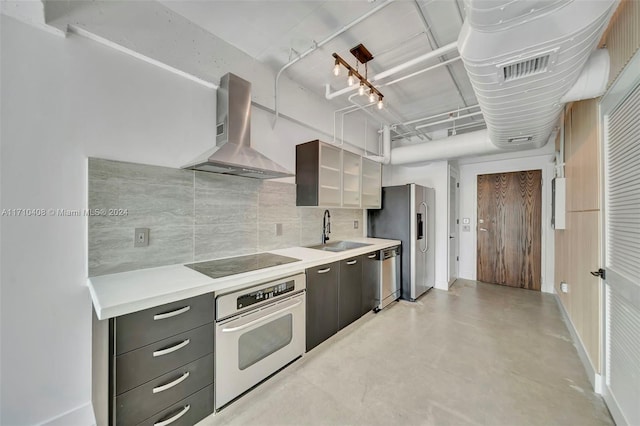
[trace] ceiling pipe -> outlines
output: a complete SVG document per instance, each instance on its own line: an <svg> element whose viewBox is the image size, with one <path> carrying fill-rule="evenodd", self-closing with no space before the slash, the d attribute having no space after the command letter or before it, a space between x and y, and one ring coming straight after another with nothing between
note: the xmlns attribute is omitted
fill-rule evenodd
<svg viewBox="0 0 640 426"><path fill-rule="evenodd" d="M372 155L364 157L369 159L380 163L386 165L390 164L391 158L391 145L390 128L388 125L384 125L382 131L382 155Z"/></svg>
<svg viewBox="0 0 640 426"><path fill-rule="evenodd" d="M484 129L476 131L453 136L426 143L421 143L413 145L398 147L391 150L391 165L398 165L436 161L474 156L488 155L497 153L514 152L512 151L503 149L493 144L490 139L488 129ZM558 129L554 129L549 137L543 145L555 141Z"/></svg>
<svg viewBox="0 0 640 426"><path fill-rule="evenodd" d="M392 85L407 79L411 78L440 67L444 66L462 59L459 55L455 57L450 59L443 62L440 62L436 64L415 72L399 78L383 84L379 87L384 87Z"/></svg>
<svg viewBox="0 0 640 426"><path fill-rule="evenodd" d="M434 122L421 125L415 127L416 130L424 128L431 127L436 125L453 121L460 119L467 118L479 115L482 115L482 111L478 111L478 112L471 113L463 115L450 117L446 119Z"/></svg>
<svg viewBox="0 0 640 426"><path fill-rule="evenodd" d="M397 124L406 125L414 124L421 121L425 121L436 118L444 116L448 116L452 114L458 113L461 111L463 111L475 108L479 108L478 104L474 105L461 108L447 112L441 113L426 117L412 120L401 123L397 123Z"/></svg>
<svg viewBox="0 0 640 426"><path fill-rule="evenodd" d="M485 129L479 131L466 133L430 142L394 148L391 152L391 165L398 165L433 161L470 156L491 154L504 151L493 144L490 140L488 135L488 131Z"/></svg>
<svg viewBox="0 0 640 426"><path fill-rule="evenodd" d="M394 2L394 0L388 0L346 25L336 32L332 34L304 52L283 66L278 72L276 76L274 88L275 117L274 119L273 126L274 128L279 116L279 104L278 100L279 80L284 71L296 63L346 31L384 8Z"/></svg>
<svg viewBox="0 0 640 426"><path fill-rule="evenodd" d="M432 51L390 69L377 74L372 79L368 80L373 83L402 71L412 66L430 59L436 58L452 51L457 50L457 42L454 42L440 48ZM457 60L461 59L460 56L452 59L439 63L409 75L405 76L381 86L380 87L387 85L394 84L407 78L413 77L420 74L450 63ZM330 85L325 85L325 98L330 100L338 96L354 91L358 89L356 85L332 92L330 90Z"/></svg>
<svg viewBox="0 0 640 426"><path fill-rule="evenodd" d="M453 51L457 51L457 41L456 41L431 51L390 69L379 73L374 76L374 80L379 80L387 77L415 65L428 60L433 59L451 52Z"/></svg>

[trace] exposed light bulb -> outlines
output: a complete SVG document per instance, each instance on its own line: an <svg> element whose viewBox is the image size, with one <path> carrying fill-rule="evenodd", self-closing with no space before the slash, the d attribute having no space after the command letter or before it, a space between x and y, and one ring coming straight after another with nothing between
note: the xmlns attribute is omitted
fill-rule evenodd
<svg viewBox="0 0 640 426"><path fill-rule="evenodd" d="M383 107L383 104L382 97L379 97L379 99L377 105L377 106L380 111Z"/></svg>
<svg viewBox="0 0 640 426"><path fill-rule="evenodd" d="M333 73L336 77L337 76L340 74L340 65L338 61L336 59L335 65L333 69Z"/></svg>
<svg viewBox="0 0 640 426"><path fill-rule="evenodd" d="M363 96L365 93L365 87L363 82L360 82L360 84L358 92L360 96Z"/></svg>
<svg viewBox="0 0 640 426"><path fill-rule="evenodd" d="M353 72L349 71L348 78L348 86L353 86L354 82Z"/></svg>
<svg viewBox="0 0 640 426"><path fill-rule="evenodd" d="M370 91L369 96L369 102L372 103L375 101L374 91Z"/></svg>

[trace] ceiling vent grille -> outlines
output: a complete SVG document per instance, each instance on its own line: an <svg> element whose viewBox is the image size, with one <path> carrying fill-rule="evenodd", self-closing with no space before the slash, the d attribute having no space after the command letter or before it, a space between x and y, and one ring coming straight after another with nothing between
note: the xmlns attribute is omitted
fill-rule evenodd
<svg viewBox="0 0 640 426"><path fill-rule="evenodd" d="M547 55L540 56L523 61L506 65L502 67L502 79L506 82L546 72L548 68L550 60L550 54L545 54Z"/></svg>

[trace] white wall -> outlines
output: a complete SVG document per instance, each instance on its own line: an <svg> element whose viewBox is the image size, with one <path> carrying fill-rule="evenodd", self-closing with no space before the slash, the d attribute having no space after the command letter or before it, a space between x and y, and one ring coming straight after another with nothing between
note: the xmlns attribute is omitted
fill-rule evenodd
<svg viewBox="0 0 640 426"><path fill-rule="evenodd" d="M21 23L3 15L1 19L1 85L2 119L0 159L1 209L52 208L81 209L87 206L87 156L174 167L179 167L210 147L215 139L215 91L81 37L62 38ZM0 424L17 425L54 421L58 424L89 424L93 422L91 399L91 348L92 308L86 285L87 271L87 220L82 217L3 217L1 221L1 374L2 384ZM295 143L318 137L312 130L290 123L271 129L268 114L254 110L253 136L257 147L293 170ZM308 123L318 128L332 122L326 111L317 111L318 121Z"/></svg>
<svg viewBox="0 0 640 426"><path fill-rule="evenodd" d="M409 183L414 183L435 189L436 204L435 209L435 225L436 229L435 244L436 256L435 263L436 267L435 274L435 287L444 290L448 290L448 169L448 161L438 161L426 165L410 166L385 166L383 173L383 185L399 185Z"/></svg>
<svg viewBox="0 0 640 426"><path fill-rule="evenodd" d="M541 169L543 178L542 201L542 292L553 292L554 243L553 230L550 225L551 211L551 180L554 176L553 165L554 155L549 153L521 158L513 158L516 152L506 156L496 157L488 157L474 160L479 162L470 163L471 159L459 165L460 175L460 224L459 228L460 242L460 278L476 280L476 272L477 243L476 234L477 212L477 175L486 174ZM470 232L462 232L462 218L470 218ZM545 152L553 149L552 144L537 152Z"/></svg>

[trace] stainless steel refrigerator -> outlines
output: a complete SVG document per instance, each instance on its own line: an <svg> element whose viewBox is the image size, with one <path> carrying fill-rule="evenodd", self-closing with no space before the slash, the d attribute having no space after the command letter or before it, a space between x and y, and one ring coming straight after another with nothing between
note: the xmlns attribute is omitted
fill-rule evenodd
<svg viewBox="0 0 640 426"><path fill-rule="evenodd" d="M401 266L402 298L407 300L414 301L434 285L435 281L435 190L415 184L382 187L382 208L378 210L368 210L368 237L402 240L401 255Z"/></svg>

